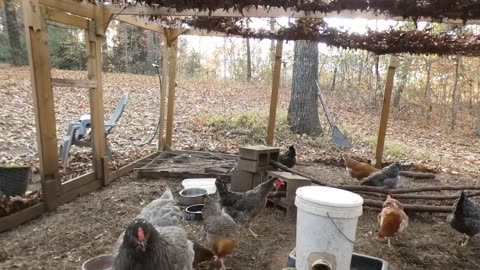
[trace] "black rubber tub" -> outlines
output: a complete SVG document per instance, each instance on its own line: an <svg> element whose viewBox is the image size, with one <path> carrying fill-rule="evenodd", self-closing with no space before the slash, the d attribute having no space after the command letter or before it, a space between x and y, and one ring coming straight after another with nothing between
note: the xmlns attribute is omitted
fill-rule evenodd
<svg viewBox="0 0 480 270"><path fill-rule="evenodd" d="M31 171L30 167L24 166L16 166L14 167L0 167L0 192L8 196L13 196L22 195L27 191L28 183L31 177Z"/></svg>
<svg viewBox="0 0 480 270"><path fill-rule="evenodd" d="M388 262L379 258L361 254L353 253L351 263L351 270L389 270ZM295 253L295 249L289 254L286 267L294 269L296 257Z"/></svg>

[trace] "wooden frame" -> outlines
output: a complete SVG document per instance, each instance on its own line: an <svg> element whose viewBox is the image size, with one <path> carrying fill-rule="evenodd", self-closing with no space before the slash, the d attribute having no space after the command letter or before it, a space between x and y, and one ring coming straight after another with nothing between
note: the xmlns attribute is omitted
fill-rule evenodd
<svg viewBox="0 0 480 270"><path fill-rule="evenodd" d="M212 32L204 30L190 29L181 30L163 28L159 25L132 15L201 16L226 17L273 17L322 18L331 16L342 17L383 18L369 13L348 12L329 14L308 14L275 8L269 10L263 9L246 8L242 13L230 10L224 11L218 10L211 13L192 10L177 12L173 9L155 8L136 6L121 7L117 5L95 5L85 1L81 2L70 0L22 0L24 11L24 21L30 65L40 160L40 168L44 201L36 205L0 219L0 232L39 216L46 210L52 210L65 203L71 202L80 195L91 192L130 172L147 160L156 156L158 152L135 161L111 173L108 169L108 158L105 154L104 119L102 73L102 45L106 29L115 13L117 20L144 28L165 35L164 44L162 92L160 99L159 150L169 149L172 145L175 97L175 85L177 54L177 39L179 35L219 36L226 37L225 33ZM94 171L62 183L58 175L59 170L53 93L52 86L89 88L90 107L92 119L92 136ZM88 80L52 79L50 65L47 41L45 20L49 20L83 29L85 29L88 57ZM275 129L276 108L278 96L283 41L278 41L276 49L276 56L272 81L272 91L267 139L267 144L273 144ZM398 60L392 56L388 72L377 147L377 167L381 160L386 130L394 73ZM168 86L168 107L166 102Z"/></svg>

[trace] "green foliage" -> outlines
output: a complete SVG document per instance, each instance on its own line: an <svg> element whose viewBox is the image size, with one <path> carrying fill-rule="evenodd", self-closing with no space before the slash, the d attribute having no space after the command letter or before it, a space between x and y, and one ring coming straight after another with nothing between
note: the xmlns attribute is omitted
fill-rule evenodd
<svg viewBox="0 0 480 270"><path fill-rule="evenodd" d="M250 111L228 116L222 115L210 114L205 121L204 125L210 128L215 132L227 133L238 136L243 137L243 143L258 143L263 141L266 136L266 129L268 122L268 112L256 112ZM287 112L283 111L277 112L276 131L275 135L278 140L282 140L295 137L295 136L290 130L287 119Z"/></svg>
<svg viewBox="0 0 480 270"><path fill-rule="evenodd" d="M187 59L186 72L189 75L196 75L200 72L201 68L201 54L196 51L192 49L189 54Z"/></svg>
<svg viewBox="0 0 480 270"><path fill-rule="evenodd" d="M56 68L62 69L75 70L85 70L87 62L86 47L85 42L79 42L78 37L71 35L61 43L55 52L55 58L52 59L52 66Z"/></svg>
<svg viewBox="0 0 480 270"><path fill-rule="evenodd" d="M114 71L139 74L143 74L146 72L145 67L145 60L147 57L147 39L148 39L146 31L148 31L135 26L120 23L117 27L117 33L113 40L114 44L112 52L111 63L114 67Z"/></svg>

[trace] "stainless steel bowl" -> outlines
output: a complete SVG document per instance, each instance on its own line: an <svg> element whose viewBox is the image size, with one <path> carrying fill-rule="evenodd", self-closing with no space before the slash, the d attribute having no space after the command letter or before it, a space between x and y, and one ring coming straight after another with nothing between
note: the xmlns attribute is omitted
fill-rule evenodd
<svg viewBox="0 0 480 270"><path fill-rule="evenodd" d="M101 255L90 259L83 263L81 270L112 270L113 268L113 256L111 255Z"/></svg>
<svg viewBox="0 0 480 270"><path fill-rule="evenodd" d="M205 189L199 188L184 188L186 189L182 189L179 193L179 201L181 205L185 206L189 206L197 204L203 204L204 202L204 196L207 195L207 191Z"/></svg>

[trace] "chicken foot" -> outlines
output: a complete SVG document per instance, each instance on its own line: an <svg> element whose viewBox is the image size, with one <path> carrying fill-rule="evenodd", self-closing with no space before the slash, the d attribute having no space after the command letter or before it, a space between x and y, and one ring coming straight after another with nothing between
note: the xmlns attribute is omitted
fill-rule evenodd
<svg viewBox="0 0 480 270"><path fill-rule="evenodd" d="M253 231L250 226L249 228L248 226L248 230L254 238L258 238L258 235L254 232Z"/></svg>
<svg viewBox="0 0 480 270"><path fill-rule="evenodd" d="M218 256L214 256L214 260L215 262L220 261L221 267L220 269L223 270L225 270L230 269L226 267L224 262L224 258L219 258Z"/></svg>
<svg viewBox="0 0 480 270"><path fill-rule="evenodd" d="M388 238L387 239L388 243L388 247L391 248L392 246L391 245L391 241L390 237Z"/></svg>
<svg viewBox="0 0 480 270"><path fill-rule="evenodd" d="M465 240L461 245L462 247L466 247L469 242L470 238L470 236L469 236L465 234L464 233L463 238L465 238Z"/></svg>

